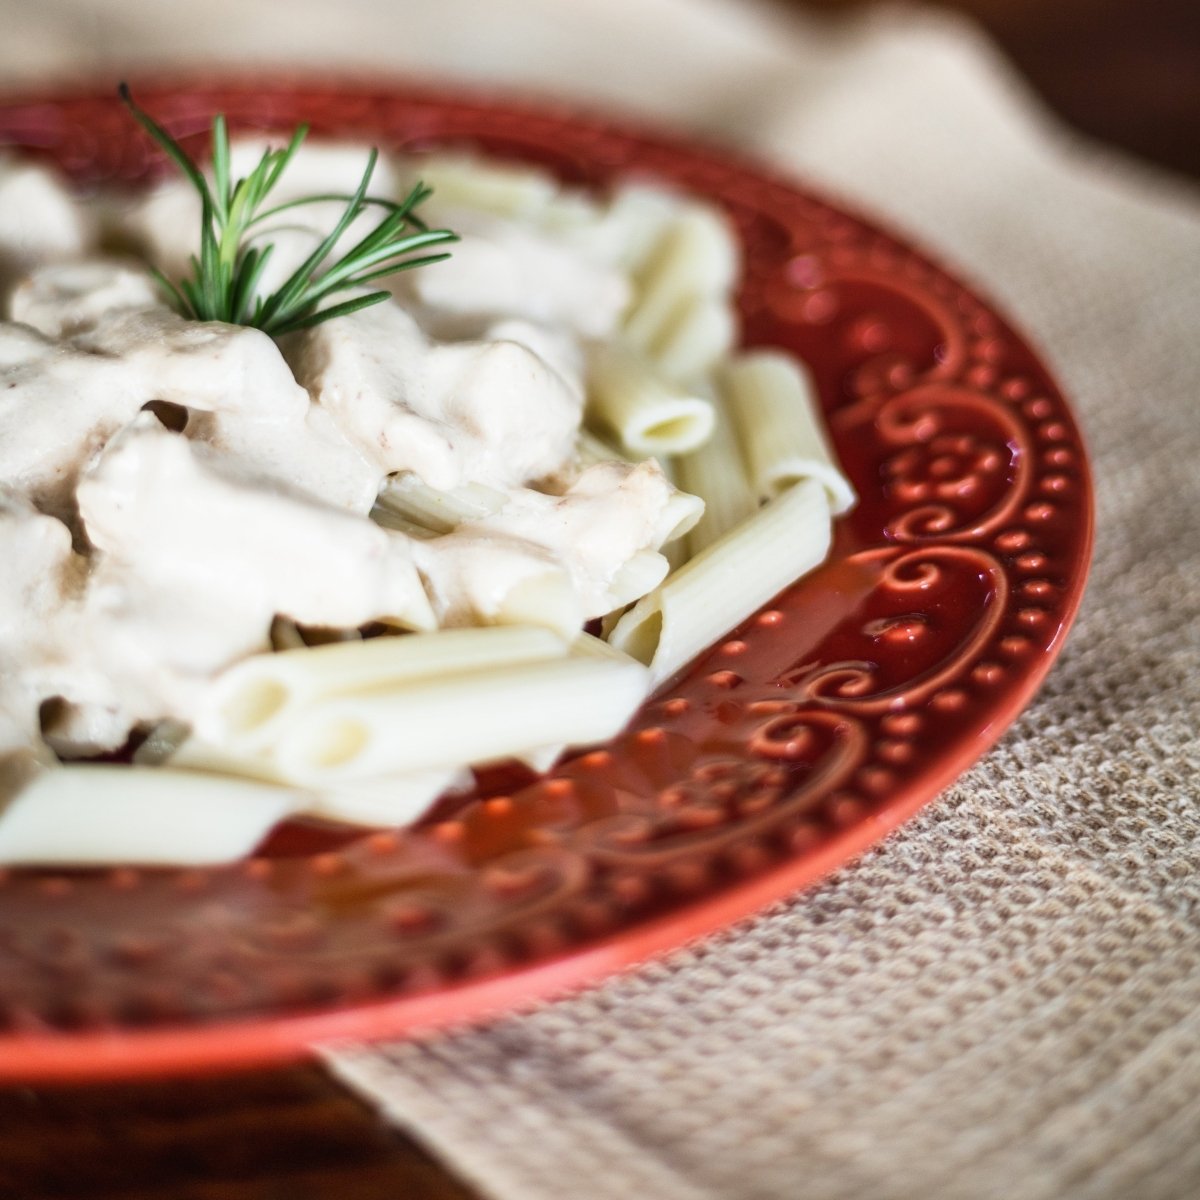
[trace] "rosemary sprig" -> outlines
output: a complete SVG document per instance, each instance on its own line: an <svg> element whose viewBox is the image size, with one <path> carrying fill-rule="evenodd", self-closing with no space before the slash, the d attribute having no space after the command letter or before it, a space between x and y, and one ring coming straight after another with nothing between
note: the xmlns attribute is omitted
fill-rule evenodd
<svg viewBox="0 0 1200 1200"><path fill-rule="evenodd" d="M303 142L309 127L298 127L285 149L265 151L255 168L243 179L231 180L228 130L223 114L213 118L212 184L176 140L133 101L128 85L121 83L118 94L138 122L195 187L202 201L200 254L191 258L191 276L174 282L155 268L154 272L178 311L189 318L254 326L273 336L306 328L389 299L390 293L380 290L325 304L339 293L355 290L383 276L436 263L450 256L446 252L418 253L458 240L449 229L429 229L416 212L433 190L418 182L400 203L366 194L379 154L372 148L360 183L353 195L313 195L263 209L264 204ZM262 222L294 208L330 200L347 204L335 227L277 290L266 297L259 294L259 284L273 252L272 244L255 241L263 236ZM334 247L350 224L370 206L386 210L381 222L339 258L327 263Z"/></svg>

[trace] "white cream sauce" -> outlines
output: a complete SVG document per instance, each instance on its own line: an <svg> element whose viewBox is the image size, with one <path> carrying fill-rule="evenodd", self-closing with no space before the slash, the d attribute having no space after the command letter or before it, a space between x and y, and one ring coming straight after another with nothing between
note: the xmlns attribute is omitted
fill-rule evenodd
<svg viewBox="0 0 1200 1200"><path fill-rule="evenodd" d="M564 376L524 342L500 339L438 343L425 334L412 315L389 302L323 324L287 340L286 351L296 377L381 474L412 470L431 486L445 491L471 481L502 489L551 474L570 460L583 409L583 386L579 375Z"/></svg>
<svg viewBox="0 0 1200 1200"><path fill-rule="evenodd" d="M680 523L680 498L656 464L603 463L579 473L574 450L584 404L584 342L611 334L630 295L627 276L570 251L564 241L495 217L472 216L452 260L401 277L396 299L275 342L255 329L183 320L160 302L149 275L135 264L96 257L60 262L83 249L90 220L48 204L46 229L38 232L36 205L19 214L26 279L15 289L0 334L0 553L8 567L0 582L0 797L50 761L47 743L67 758L118 747L133 729L169 719L186 722L211 676L245 655L266 651L276 615L307 625L353 628L378 619L414 630L511 619L522 584L549 576L561 584L554 620L582 621L628 601L631 577L650 587L665 568L657 549ZM407 471L439 490L478 485L502 494L493 511L443 534L420 538L384 528L367 517L386 478ZM185 192L172 184L138 207L130 225L169 264L187 258L198 216ZM354 189L363 149L313 147L302 152L289 175L295 194ZM300 211L278 267L305 254L330 216L318 206ZM37 193L46 180L19 183L0 166L0 205L7 187ZM401 173L385 163L382 179L397 190Z"/></svg>
<svg viewBox="0 0 1200 1200"><path fill-rule="evenodd" d="M76 203L62 181L49 168L0 154L0 293L6 292L13 282L32 266L76 257L86 252L94 235L94 224L85 208Z"/></svg>
<svg viewBox="0 0 1200 1200"><path fill-rule="evenodd" d="M106 259L86 259L43 267L19 282L10 298L10 316L12 321L30 326L52 339L62 339L91 329L103 319L124 311L158 306L161 301L158 288L151 276L138 264Z"/></svg>
<svg viewBox="0 0 1200 1200"><path fill-rule="evenodd" d="M549 325L562 325L582 337L610 337L632 296L630 280L603 263L591 261L571 245L542 230L528 228L497 215L453 208L438 216L461 237L449 260L436 269L397 276L394 285L399 295L409 294L435 318L453 327L453 322L474 323L516 317Z"/></svg>

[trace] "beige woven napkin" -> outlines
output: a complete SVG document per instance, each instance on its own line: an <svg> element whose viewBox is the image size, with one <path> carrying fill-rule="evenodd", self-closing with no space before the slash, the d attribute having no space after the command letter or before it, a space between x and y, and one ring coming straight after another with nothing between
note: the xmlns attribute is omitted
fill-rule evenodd
<svg viewBox="0 0 1200 1200"><path fill-rule="evenodd" d="M495 1200L701 1200L915 1200L919 1197L1182 1200L1200 1195L1200 818L1197 805L1200 569L1200 195L1072 139L1049 122L971 29L925 14L885 13L830 30L729 0L440 0L436 5L210 0L194 6L119 0L96 4L0 0L7 36L0 60L10 84L85 66L110 71L186 60L350 64L518 84L631 108L752 149L873 209L956 264L1009 310L1043 348L1081 416L1095 462L1100 524L1092 584L1077 628L1041 695L994 752L888 842L820 886L721 936L589 992L477 1031L415 1044L327 1050L329 1065Z"/></svg>

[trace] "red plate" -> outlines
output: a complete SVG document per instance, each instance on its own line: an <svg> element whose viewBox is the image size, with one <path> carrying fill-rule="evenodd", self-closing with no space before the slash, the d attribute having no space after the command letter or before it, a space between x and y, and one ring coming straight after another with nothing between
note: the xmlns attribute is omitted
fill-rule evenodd
<svg viewBox="0 0 1200 1200"><path fill-rule="evenodd" d="M204 131L217 110L238 127L288 128L307 120L318 135L365 139L390 149L462 145L548 166L568 182L595 185L636 176L664 180L721 204L738 226L746 258L740 305L745 343L792 349L813 368L836 448L862 500L839 525L832 560L737 629L647 703L625 736L542 777L496 772L473 795L444 802L419 829L339 840L292 828L253 859L224 870L9 871L0 886L0 1074L11 1078L98 1077L223 1067L294 1056L321 1039L385 1037L477 1019L602 976L719 927L807 884L883 837L981 756L1028 701L1059 650L1084 588L1093 508L1084 449L1065 401L1034 353L995 310L919 251L791 182L735 157L555 107L413 89L203 85L139 89L140 99L178 133ZM145 140L112 96L80 95L0 105L0 139L50 157L82 182L142 181L154 169Z"/></svg>

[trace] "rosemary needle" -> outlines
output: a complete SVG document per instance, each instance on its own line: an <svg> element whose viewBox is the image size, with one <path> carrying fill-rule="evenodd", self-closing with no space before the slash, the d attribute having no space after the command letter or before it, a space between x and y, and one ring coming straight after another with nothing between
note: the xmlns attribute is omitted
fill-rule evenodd
<svg viewBox="0 0 1200 1200"><path fill-rule="evenodd" d="M299 126L284 149L267 149L249 175L235 181L231 177L229 137L224 115L213 117L212 183L170 133L136 104L126 83L120 84L119 95L136 120L194 186L202 201L200 253L191 257L191 276L174 282L155 268L155 274L178 311L186 317L253 326L275 336L306 328L389 299L388 291L358 292L364 285L387 275L436 263L450 256L445 252L426 252L458 240L449 229L429 229L416 212L433 190L418 182L400 202L367 195L379 152L372 148L360 182L353 195L316 195L263 207L307 135L308 126ZM275 292L260 295L259 285L274 248L270 241L259 241L263 222L291 209L328 200L346 204L337 224ZM329 261L333 249L352 222L370 206L385 210L380 223L337 259ZM335 296L350 291L359 293L340 301Z"/></svg>

